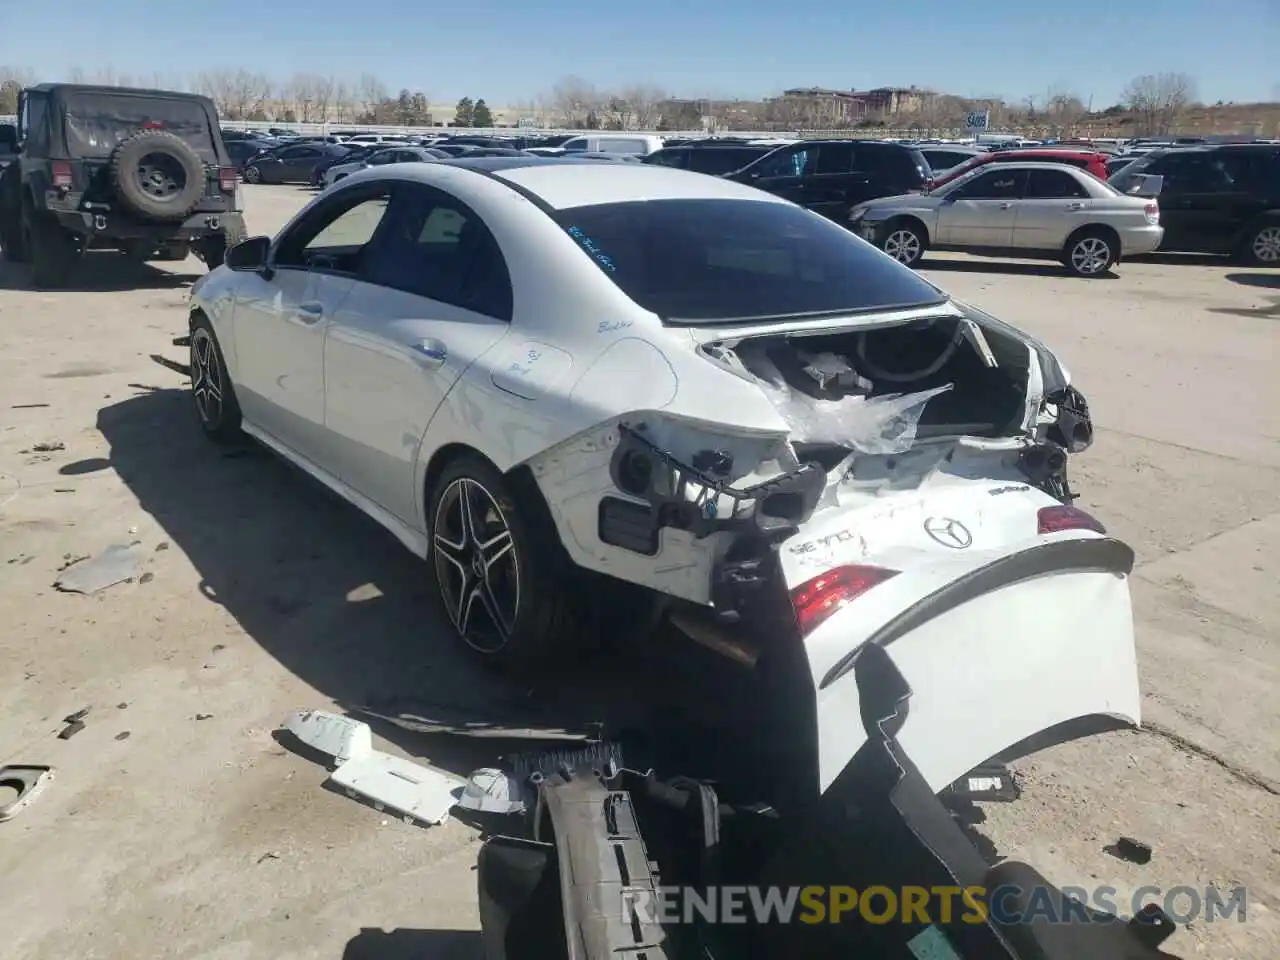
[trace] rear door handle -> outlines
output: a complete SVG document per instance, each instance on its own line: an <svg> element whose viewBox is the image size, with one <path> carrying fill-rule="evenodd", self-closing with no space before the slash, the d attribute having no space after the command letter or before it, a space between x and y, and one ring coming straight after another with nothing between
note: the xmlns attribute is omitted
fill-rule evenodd
<svg viewBox="0 0 1280 960"><path fill-rule="evenodd" d="M1085 208L1085 204L1081 202L1075 202L1068 204L1066 209L1074 211L1082 210Z"/></svg>
<svg viewBox="0 0 1280 960"><path fill-rule="evenodd" d="M998 209L1005 210L1012 208L1012 203L1008 202L1000 203Z"/></svg>
<svg viewBox="0 0 1280 960"><path fill-rule="evenodd" d="M436 368L442 366L447 359L448 355L447 349L444 343L434 338L420 340L412 346L419 359L425 366Z"/></svg>
<svg viewBox="0 0 1280 960"><path fill-rule="evenodd" d="M296 319L301 323L308 325L313 325L319 322L323 317L323 305L317 302L299 304L295 312Z"/></svg>

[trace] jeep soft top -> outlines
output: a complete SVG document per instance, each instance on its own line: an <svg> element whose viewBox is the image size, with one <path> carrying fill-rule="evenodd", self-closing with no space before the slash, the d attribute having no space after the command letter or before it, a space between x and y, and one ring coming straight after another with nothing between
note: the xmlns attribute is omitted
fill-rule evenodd
<svg viewBox="0 0 1280 960"><path fill-rule="evenodd" d="M236 170L223 141L214 104L208 97L174 91L48 83L23 90L19 110L20 158L6 169L0 184L0 243L10 261L30 261L38 287L64 284L79 256L89 249L114 249L138 259L184 259L192 249L212 267L221 263L226 249L245 236Z"/></svg>

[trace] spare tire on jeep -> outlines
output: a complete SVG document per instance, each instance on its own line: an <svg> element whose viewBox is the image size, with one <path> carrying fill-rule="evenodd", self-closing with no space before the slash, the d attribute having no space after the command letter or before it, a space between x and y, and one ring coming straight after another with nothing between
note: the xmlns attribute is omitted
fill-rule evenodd
<svg viewBox="0 0 1280 960"><path fill-rule="evenodd" d="M206 173L204 163L190 145L173 133L156 130L144 130L120 142L111 156L110 176L113 189L123 204L145 218L161 221L178 221L188 216L200 202L206 188Z"/></svg>

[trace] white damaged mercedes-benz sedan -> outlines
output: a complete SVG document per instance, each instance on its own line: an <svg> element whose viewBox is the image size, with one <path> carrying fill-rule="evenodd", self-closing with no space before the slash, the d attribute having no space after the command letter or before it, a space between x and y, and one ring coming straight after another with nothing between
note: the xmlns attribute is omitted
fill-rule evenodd
<svg viewBox="0 0 1280 960"><path fill-rule="evenodd" d="M193 289L190 318L191 388L202 428L217 440L248 434L335 490L427 560L454 628L470 648L495 663L524 664L560 650L599 584L621 587L696 640L764 664L782 648L802 663L815 726L819 790L831 783L866 739L853 667L870 644L887 651L914 691L901 742L935 791L989 759L1140 718L1129 582L1134 553L1073 504L1066 459L1093 439L1088 407L1053 354L1035 339L951 297L840 225L752 187L665 167L528 157L388 165L355 174L311 202L274 238L250 238Z"/></svg>

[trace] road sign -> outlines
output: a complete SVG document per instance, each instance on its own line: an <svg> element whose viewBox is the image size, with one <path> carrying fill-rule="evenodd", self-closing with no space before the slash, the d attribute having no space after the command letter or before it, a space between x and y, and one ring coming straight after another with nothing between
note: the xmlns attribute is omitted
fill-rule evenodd
<svg viewBox="0 0 1280 960"><path fill-rule="evenodd" d="M969 130L976 131L985 131L989 125L989 111L983 111L979 112L971 112L967 114L967 118L966 125Z"/></svg>

